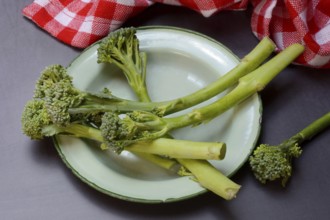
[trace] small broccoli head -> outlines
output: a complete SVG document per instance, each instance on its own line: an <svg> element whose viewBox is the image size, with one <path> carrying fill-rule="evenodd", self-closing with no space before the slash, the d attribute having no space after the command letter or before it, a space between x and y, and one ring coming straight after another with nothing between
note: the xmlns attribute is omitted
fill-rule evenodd
<svg viewBox="0 0 330 220"><path fill-rule="evenodd" d="M24 108L21 118L21 121L23 133L32 139L39 140L44 138L43 129L44 127L49 125L53 123L52 122L51 118L46 110L44 101L38 100L30 100L32 101L28 101Z"/></svg>
<svg viewBox="0 0 330 220"><path fill-rule="evenodd" d="M134 142L136 140L134 140L136 133L137 127L133 121L128 117L120 118L121 117L117 114L113 112L107 112L103 114L102 118L102 122L100 127L101 133L108 147L115 151L116 153L120 153L124 148L126 146Z"/></svg>
<svg viewBox="0 0 330 220"><path fill-rule="evenodd" d="M67 74L67 70L63 66L55 64L56 65L51 65L47 67L42 71L40 76L36 83L34 94L35 99L36 98L44 98L45 96L46 91L47 91L53 87L53 85L59 82L65 81L66 82L72 82L72 77Z"/></svg>
<svg viewBox="0 0 330 220"><path fill-rule="evenodd" d="M45 101L46 108L54 124L65 125L71 122L71 117L69 113L69 108L75 107L80 105L84 101L85 93L81 92L74 87L71 82L67 81L60 81L55 84L51 87L46 90L44 99Z"/></svg>
<svg viewBox="0 0 330 220"><path fill-rule="evenodd" d="M123 55L127 55L131 56L136 52L133 50L138 50L138 43L139 45L136 35L136 30L133 28L122 28L110 33L107 37L102 40L97 51L98 51L98 62L101 63L109 63L118 62L124 64L122 60L123 59Z"/></svg>
<svg viewBox="0 0 330 220"><path fill-rule="evenodd" d="M166 121L165 119L152 112L140 111L134 111L127 113L128 117L139 125L138 133L137 137L141 140L150 140L162 137L163 136L167 133L169 129Z"/></svg>
<svg viewBox="0 0 330 220"><path fill-rule="evenodd" d="M261 183L265 183L268 181L272 181L280 179L282 186L285 186L292 173L292 158L301 156L302 151L298 144L294 144L290 146L270 146L266 144L262 144L256 148L251 156L250 155L249 162L252 170L255 176Z"/></svg>
<svg viewBox="0 0 330 220"><path fill-rule="evenodd" d="M167 133L167 129L166 125L161 118L156 115L149 112L139 111L135 111L119 115L113 112L105 112L102 118L102 123L100 127L101 132L104 139L108 146L116 151L120 153L125 147L137 141L146 140L150 140L158 138L163 136Z"/></svg>

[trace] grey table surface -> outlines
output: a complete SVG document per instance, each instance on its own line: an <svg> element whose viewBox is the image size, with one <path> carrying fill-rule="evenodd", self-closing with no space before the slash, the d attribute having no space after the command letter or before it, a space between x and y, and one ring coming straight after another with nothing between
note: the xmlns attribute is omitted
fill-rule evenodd
<svg viewBox="0 0 330 220"><path fill-rule="evenodd" d="M20 11L32 0L1 0L0 5L0 22L1 26L0 39L0 91L2 103L0 110L1 119L0 152L0 219L127 219L292 219L329 219L330 211L330 145L330 131L323 133L312 141L305 144L303 154L299 159L294 161L294 175L285 189L277 183L262 185L257 182L246 164L232 178L243 186L237 198L231 202L225 201L210 193L205 194L189 200L174 203L150 205L128 202L113 198L96 191L83 183L68 170L57 154L51 141L47 140L38 142L32 141L21 133L20 116L25 102L31 98L35 82L40 72L45 66L56 63L66 65L81 52L58 41L40 29L33 23L23 17ZM287 138L330 109L330 70L320 70L299 66L288 66L261 94L263 105L263 120L259 142L275 144ZM247 53L259 41L251 34L250 23L250 10L234 12L228 11L221 12L209 18L205 18L193 11L179 7L158 4L153 6L126 22L125 26L167 25L186 28L205 34L224 44L240 57Z"/></svg>

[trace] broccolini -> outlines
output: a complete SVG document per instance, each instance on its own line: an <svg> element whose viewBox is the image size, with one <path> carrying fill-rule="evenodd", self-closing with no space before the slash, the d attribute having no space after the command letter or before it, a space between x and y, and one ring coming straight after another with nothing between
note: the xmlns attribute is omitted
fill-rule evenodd
<svg viewBox="0 0 330 220"><path fill-rule="evenodd" d="M257 147L252 154L249 159L249 163L253 172L255 176L261 183L265 183L268 181L280 180L283 187L284 187L292 174L292 159L297 158L301 155L302 151L300 145L305 141L310 139L317 134L327 128L330 124L330 113L327 113L307 126L307 127L302 130L295 135L276 146L271 146L267 144L262 144Z"/></svg>
<svg viewBox="0 0 330 220"><path fill-rule="evenodd" d="M122 70L127 79L130 86L141 101L150 101L150 99L146 88L146 77L147 59L147 55L145 52L141 52L139 48L139 41L136 36L136 32L135 28L122 28L118 30L110 33L108 37L104 38L101 42L98 49L98 63L113 63Z"/></svg>

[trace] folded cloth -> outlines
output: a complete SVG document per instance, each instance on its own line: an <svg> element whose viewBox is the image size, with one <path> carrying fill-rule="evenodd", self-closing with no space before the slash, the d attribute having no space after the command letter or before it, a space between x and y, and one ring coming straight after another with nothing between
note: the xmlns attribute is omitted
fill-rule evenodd
<svg viewBox="0 0 330 220"><path fill-rule="evenodd" d="M298 64L318 68L330 68L330 0L232 0L77 0L73 1L69 0L35 0L23 9L23 15L30 19L53 36L61 41L72 46L80 48L84 48L105 36L110 32L118 28L129 18L135 15L155 3L167 4L186 7L196 11L206 17L208 17L222 10L245 10L250 2L253 7L253 13L251 19L251 25L252 31L259 40L266 36L274 40L277 46L277 51L281 51L288 46L294 43L302 43L306 48L305 52L294 62Z"/></svg>
<svg viewBox="0 0 330 220"><path fill-rule="evenodd" d="M260 39L268 35L276 44L279 51L294 43L302 43L306 48L303 54L296 61L297 63L316 68L330 68L330 0L253 0L252 3L254 7L251 23L253 33Z"/></svg>

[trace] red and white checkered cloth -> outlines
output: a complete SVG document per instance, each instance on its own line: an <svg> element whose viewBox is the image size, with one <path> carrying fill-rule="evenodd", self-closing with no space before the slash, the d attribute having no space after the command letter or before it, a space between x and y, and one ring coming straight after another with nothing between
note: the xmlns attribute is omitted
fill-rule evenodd
<svg viewBox="0 0 330 220"><path fill-rule="evenodd" d="M274 40L279 51L293 43L300 43L306 46L306 50L294 63L317 68L330 68L330 0L215 0L74 0L33 0L35 1L23 9L23 14L34 22L39 26L61 41L72 46L80 48L84 48L105 36L110 32L118 28L129 18L135 15L155 3L160 3L186 7L201 13L203 16L208 17L222 10L232 10L245 9L250 2L253 7L253 12L251 20L251 24L252 32L260 39L267 36Z"/></svg>

